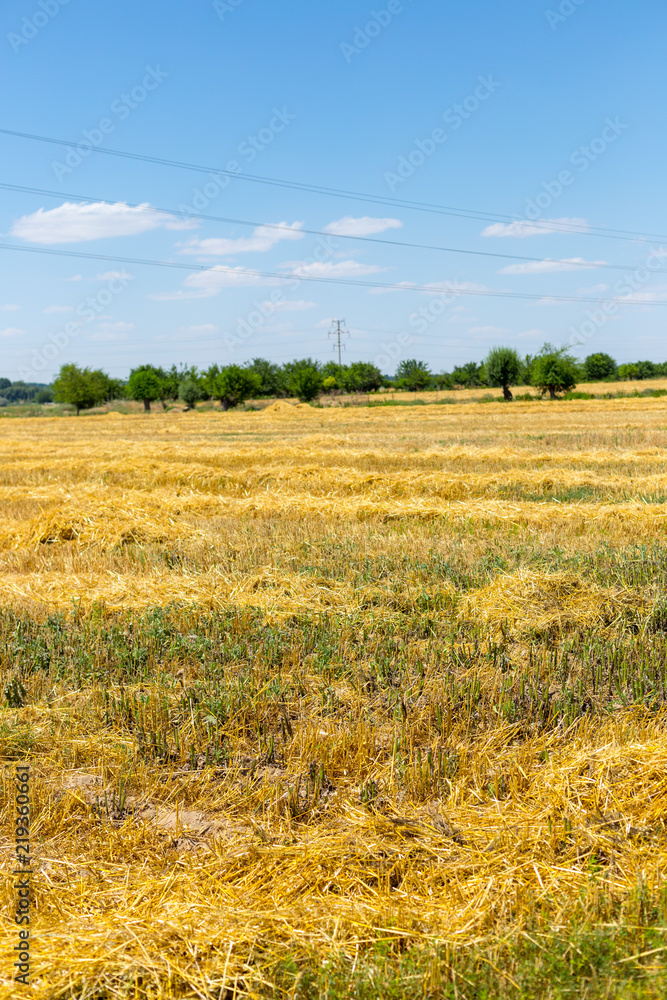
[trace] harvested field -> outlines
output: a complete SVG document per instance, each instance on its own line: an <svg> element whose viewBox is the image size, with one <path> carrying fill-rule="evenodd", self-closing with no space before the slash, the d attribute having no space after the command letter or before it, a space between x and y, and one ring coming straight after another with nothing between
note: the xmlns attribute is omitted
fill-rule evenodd
<svg viewBox="0 0 667 1000"><path fill-rule="evenodd" d="M0 853L3 877L1 997L17 995L9 971L16 934L13 880L14 763L31 763L35 906L31 946L34 998L231 997L663 997L667 988L667 829L667 400L647 399L322 409L279 403L258 413L162 413L0 421L0 749L4 762Z"/></svg>

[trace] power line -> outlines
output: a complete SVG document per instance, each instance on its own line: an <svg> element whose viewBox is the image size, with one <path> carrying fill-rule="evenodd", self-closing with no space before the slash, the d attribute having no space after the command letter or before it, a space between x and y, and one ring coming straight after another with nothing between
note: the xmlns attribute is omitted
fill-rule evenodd
<svg viewBox="0 0 667 1000"><path fill-rule="evenodd" d="M358 242L370 243L394 247L425 250L525 262L544 263L544 258L531 256L416 243L340 233L333 234L323 230L301 228L297 231L306 235L341 238ZM176 217L197 219L236 225L285 231L285 225L267 223L195 213L124 201L121 203L129 208L139 209L161 215L168 214ZM0 183L0 189L58 198L73 198L84 202L111 205L119 204L117 201L85 195ZM597 269L610 269L628 271L629 265L604 262L592 262L569 260L565 261L570 267L588 270ZM654 269L656 273L667 273L667 269ZM205 250L201 255L206 256Z"/></svg>
<svg viewBox="0 0 667 1000"><path fill-rule="evenodd" d="M345 349L345 345L341 345L341 337L350 337L350 333L345 330L341 330L341 325L345 325L345 320L332 320L332 325L336 328L329 331L328 338L334 337L337 339L338 361L339 366L342 366L341 355L341 348ZM337 348L334 344L334 350Z"/></svg>
<svg viewBox="0 0 667 1000"><path fill-rule="evenodd" d="M103 261L107 262L133 264L189 270L201 273L214 271L231 274L236 277L257 277L285 281L308 281L338 285L345 285L395 291L426 292L436 296L451 295L455 296L464 295L487 297L514 298L540 301L544 300L580 303L603 304L611 300L590 297L554 295L547 293L525 293L470 289L453 284L443 287L407 283L391 284L367 281L359 279L345 279L311 275L303 275L296 272L286 274L248 269L235 269L220 265L199 265L170 261L162 261L113 255L105 255L43 247L26 247L0 243L0 249L16 251ZM631 305L667 305L664 300L643 300L639 301L617 298L610 301Z"/></svg>
<svg viewBox="0 0 667 1000"><path fill-rule="evenodd" d="M437 214L441 214L484 221L513 223L525 222L546 232L557 232L617 239L635 239L666 240L665 235L601 227L577 226L542 220L523 220L507 215L463 209L447 206L378 196L356 191L303 183L250 174L243 174L209 166L113 149L105 149L71 141L0 128L0 134L73 148L85 148L86 154L90 152L216 175L253 183L263 184L336 197L356 200Z"/></svg>
<svg viewBox="0 0 667 1000"><path fill-rule="evenodd" d="M508 298L528 300L578 303L602 305L611 302L626 305L667 305L667 301L651 299L636 300L619 298L605 299L580 296L566 296L547 293L526 293L472 289L460 287L454 283L445 286L419 285L405 282L390 284L349 278L345 279L313 275L298 274L298 270L288 274L247 269L235 269L220 265L199 265L173 261L163 261L114 255L106 255L42 247L31 247L0 243L0 249L18 252L34 253L116 263L143 265L202 272L214 272L227 273L237 277L257 277L283 281L309 281L344 286L364 287L388 291L423 292L438 297L448 295L456 297L465 296Z"/></svg>

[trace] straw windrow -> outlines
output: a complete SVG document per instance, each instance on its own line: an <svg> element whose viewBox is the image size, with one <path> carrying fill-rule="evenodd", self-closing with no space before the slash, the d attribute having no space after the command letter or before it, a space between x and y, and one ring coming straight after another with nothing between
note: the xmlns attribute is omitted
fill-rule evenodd
<svg viewBox="0 0 667 1000"><path fill-rule="evenodd" d="M3 923L0 997L17 995L9 974L16 929L12 919L11 767L29 759L32 771L32 830L36 863L31 996L72 997L474 996L472 980L495 996L560 996L550 956L563 956L558 974L586 983L590 995L661 995L667 906L661 878L667 864L667 680L665 405L660 399L572 403L324 411L281 404L260 413L190 414L0 422L0 688L4 695L0 742L6 766L2 798Z"/></svg>

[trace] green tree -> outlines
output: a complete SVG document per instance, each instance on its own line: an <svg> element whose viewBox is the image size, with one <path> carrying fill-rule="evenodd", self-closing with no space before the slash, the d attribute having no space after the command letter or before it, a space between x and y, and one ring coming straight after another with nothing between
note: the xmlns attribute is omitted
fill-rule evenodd
<svg viewBox="0 0 667 1000"><path fill-rule="evenodd" d="M454 368L451 376L453 384L468 388L487 385L485 370L483 364L474 362L469 362L461 366L457 366Z"/></svg>
<svg viewBox="0 0 667 1000"><path fill-rule="evenodd" d="M414 391L423 390L430 386L432 377L430 369L427 363L414 359L408 359L401 362L397 368L395 378L398 386Z"/></svg>
<svg viewBox="0 0 667 1000"><path fill-rule="evenodd" d="M180 383L178 393L178 398L186 403L186 411L192 410L196 408L196 404L202 397L202 389L198 381L191 378L187 378Z"/></svg>
<svg viewBox="0 0 667 1000"><path fill-rule="evenodd" d="M108 401L116 400L120 400L126 397L127 384L123 380L114 378L108 378Z"/></svg>
<svg viewBox="0 0 667 1000"><path fill-rule="evenodd" d="M601 381L614 379L617 375L617 365L614 359L610 355L603 352L599 352L588 356L585 360L583 366L584 375L587 381Z"/></svg>
<svg viewBox="0 0 667 1000"><path fill-rule="evenodd" d="M180 383L184 381L186 376L174 364L168 371L156 366L154 371L160 382L160 391L159 400L164 410L166 406L167 401L174 401L178 399Z"/></svg>
<svg viewBox="0 0 667 1000"><path fill-rule="evenodd" d="M107 398L109 382L108 376L104 372L87 368L81 368L73 363L63 365L53 384L53 399L58 402L66 403L75 407L77 417L82 409L89 409Z"/></svg>
<svg viewBox="0 0 667 1000"><path fill-rule="evenodd" d="M513 398L510 386L520 383L523 365L518 353L510 347L495 347L490 350L484 363L484 368L489 386L502 387L504 399L510 402Z"/></svg>
<svg viewBox="0 0 667 1000"><path fill-rule="evenodd" d="M328 391L330 389L346 391L353 391L351 387L350 371L349 367L330 360L323 366L322 373L327 384L325 387ZM329 383L330 378L334 380L333 387Z"/></svg>
<svg viewBox="0 0 667 1000"><path fill-rule="evenodd" d="M531 384L530 378L533 363L535 359L533 355L526 354L523 359L520 379L520 383L527 386Z"/></svg>
<svg viewBox="0 0 667 1000"><path fill-rule="evenodd" d="M162 370L151 365L144 365L132 370L128 381L127 391L130 398L137 401L143 401L145 412L150 412L152 402L162 399L164 374Z"/></svg>
<svg viewBox="0 0 667 1000"><path fill-rule="evenodd" d="M374 365L367 362L359 361L353 363L348 367L346 375L348 391L367 393L378 390L383 384L383 376L379 369Z"/></svg>
<svg viewBox="0 0 667 1000"><path fill-rule="evenodd" d="M294 370L288 379L288 385L291 393L299 398L300 402L310 402L317 398L322 388L324 380L322 374L318 369L308 366L302 366Z"/></svg>
<svg viewBox="0 0 667 1000"><path fill-rule="evenodd" d="M307 358L288 363L284 367L286 378L286 385L289 392L303 402L309 402L316 399L322 389L323 383L325 377L320 364L310 358Z"/></svg>
<svg viewBox="0 0 667 1000"><path fill-rule="evenodd" d="M648 379L656 377L661 374L660 370L661 366L650 361L638 361L636 364L640 374L640 379Z"/></svg>
<svg viewBox="0 0 667 1000"><path fill-rule="evenodd" d="M219 400L224 411L237 406L254 395L258 394L261 388L261 376L247 368L236 365L229 365L218 369L217 365L211 367L206 374L207 384L212 397Z"/></svg>
<svg viewBox="0 0 667 1000"><path fill-rule="evenodd" d="M435 388L440 390L442 389L451 390L454 384L452 377L448 372L442 372L432 376L432 382Z"/></svg>
<svg viewBox="0 0 667 1000"><path fill-rule="evenodd" d="M113 397L113 384L114 380L110 379L106 373L100 370L92 370L90 374L93 384L96 397L98 402L109 402Z"/></svg>
<svg viewBox="0 0 667 1000"><path fill-rule="evenodd" d="M619 365L618 369L618 378L622 380L628 379L629 380L639 380L643 378L639 365L635 363L627 363Z"/></svg>
<svg viewBox="0 0 667 1000"><path fill-rule="evenodd" d="M547 342L533 361L531 369L531 384L539 388L543 395L548 392L551 399L557 398L557 393L571 390L576 386L580 373L579 367L575 359L567 353L565 348L558 349Z"/></svg>
<svg viewBox="0 0 667 1000"><path fill-rule="evenodd" d="M260 387L257 392L257 396L268 397L284 396L287 392L284 373L279 365L262 358L255 358L245 366L248 371L259 376L260 380Z"/></svg>
<svg viewBox="0 0 667 1000"><path fill-rule="evenodd" d="M43 384L26 383L25 381L20 380L12 383L3 392L3 396L11 403L20 403L32 401L37 393L41 389L45 387Z"/></svg>

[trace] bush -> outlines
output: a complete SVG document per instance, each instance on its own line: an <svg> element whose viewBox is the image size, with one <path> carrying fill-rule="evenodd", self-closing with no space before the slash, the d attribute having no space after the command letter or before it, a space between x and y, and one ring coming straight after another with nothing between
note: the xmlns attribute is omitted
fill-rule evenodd
<svg viewBox="0 0 667 1000"><path fill-rule="evenodd" d="M179 384L178 396L182 401L186 403L186 410L188 411L196 408L196 402L202 398L202 389L198 382L191 378L183 381Z"/></svg>
<svg viewBox="0 0 667 1000"><path fill-rule="evenodd" d="M399 364L395 375L396 383L399 387L414 391L423 390L431 386L432 375L430 369L426 362L423 362L416 359L407 359Z"/></svg>
<svg viewBox="0 0 667 1000"><path fill-rule="evenodd" d="M323 380L321 373L316 368L302 367L291 374L288 384L292 394L298 397L301 402L310 402L317 398L322 388Z"/></svg>
<svg viewBox="0 0 667 1000"><path fill-rule="evenodd" d="M354 362L347 368L347 391L368 393L379 389L383 384L383 376L379 369L371 363L361 362Z"/></svg>
<svg viewBox="0 0 667 1000"><path fill-rule="evenodd" d="M614 359L609 355L603 352L598 352L587 357L584 362L583 369L585 378L589 381L602 381L616 378L617 372L617 365Z"/></svg>
<svg viewBox="0 0 667 1000"><path fill-rule="evenodd" d="M239 405L252 396L259 393L261 386L261 376L247 368L236 365L229 365L218 369L217 365L211 367L206 374L206 382L212 398L220 400L222 409L226 411Z"/></svg>
<svg viewBox="0 0 667 1000"><path fill-rule="evenodd" d="M286 384L289 392L303 402L309 402L316 399L322 389L325 376L319 363L309 358L297 361L284 366L286 374Z"/></svg>

